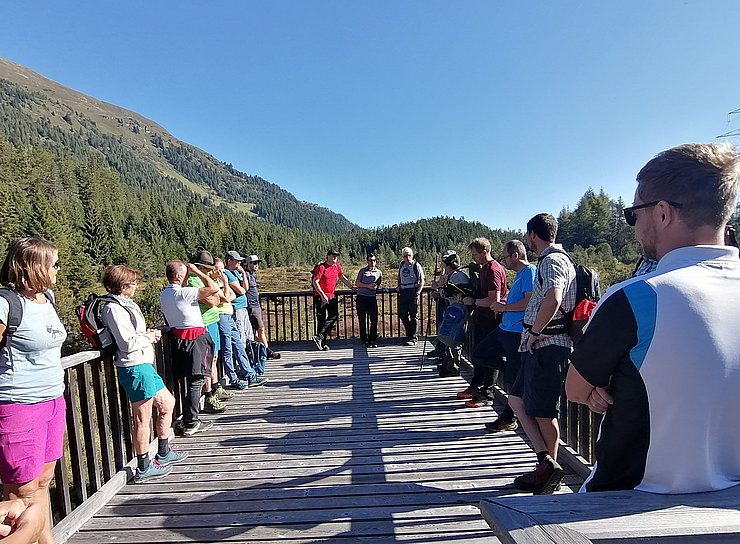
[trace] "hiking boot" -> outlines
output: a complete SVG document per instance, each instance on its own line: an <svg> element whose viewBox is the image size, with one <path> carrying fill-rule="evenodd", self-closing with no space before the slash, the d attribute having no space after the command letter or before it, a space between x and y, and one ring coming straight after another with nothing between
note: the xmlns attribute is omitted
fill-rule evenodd
<svg viewBox="0 0 740 544"><path fill-rule="evenodd" d="M514 486L519 489L525 491L529 491L536 495L547 494L551 494L560 488L560 484L564 476L564 472L561 466L549 456L546 456L545 461L538 463L535 470L520 476L514 479Z"/></svg>
<svg viewBox="0 0 740 544"><path fill-rule="evenodd" d="M213 394L217 397L219 401L223 401L231 399L233 397L233 393L226 391L224 387L219 383L218 386L213 390Z"/></svg>
<svg viewBox="0 0 740 544"><path fill-rule="evenodd" d="M464 390L457 393L456 397L459 399L471 399L479 393L478 387L469 386Z"/></svg>
<svg viewBox="0 0 740 544"><path fill-rule="evenodd" d="M183 426L183 436L191 436L197 433L206 431L213 427L213 422L199 420L188 426Z"/></svg>
<svg viewBox="0 0 740 544"><path fill-rule="evenodd" d="M248 388L248 381L244 380L238 380L237 382L233 382L227 385L226 388L227 389L242 391Z"/></svg>
<svg viewBox="0 0 740 544"><path fill-rule="evenodd" d="M323 340L318 336L316 335L312 337L312 339L318 350L322 351L324 347L323 344Z"/></svg>
<svg viewBox="0 0 740 544"><path fill-rule="evenodd" d="M472 399L468 400L465 404L466 407L471 408L479 408L492 405L493 403L493 398L488 396L484 394L476 394Z"/></svg>
<svg viewBox="0 0 740 544"><path fill-rule="evenodd" d="M225 407L214 393L210 396L206 397L203 410L202 411L206 413L222 413L225 411Z"/></svg>
<svg viewBox="0 0 740 544"><path fill-rule="evenodd" d="M176 450L178 449L171 448L167 454L163 456L156 454L155 459L156 462L163 466L168 466L179 462L187 459L189 455L188 452L182 451Z"/></svg>
<svg viewBox="0 0 740 544"><path fill-rule="evenodd" d="M138 468L135 471L134 477L133 479L134 483L145 483L151 481L157 480L166 476L173 471L173 467L160 464L157 460L152 460L147 468L143 471Z"/></svg>
<svg viewBox="0 0 740 544"><path fill-rule="evenodd" d="M518 422L515 420L505 420L501 418L498 418L492 422L485 423L486 430L493 433L505 431L515 431L518 427Z"/></svg>
<svg viewBox="0 0 740 544"><path fill-rule="evenodd" d="M268 348L267 353L268 360L269 359L279 359L281 358L281 354L280 352L276 352Z"/></svg>

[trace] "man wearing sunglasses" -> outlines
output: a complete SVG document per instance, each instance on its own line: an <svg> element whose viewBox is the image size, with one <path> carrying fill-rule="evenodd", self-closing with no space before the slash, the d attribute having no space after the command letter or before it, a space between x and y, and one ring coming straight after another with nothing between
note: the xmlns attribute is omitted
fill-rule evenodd
<svg viewBox="0 0 740 544"><path fill-rule="evenodd" d="M630 489L660 493L687 493L724 489L740 484L740 428L735 421L740 408L740 268L737 248L724 245L725 228L737 201L740 161L737 151L729 144L687 144L664 151L648 162L638 174L634 205L624 210L627 223L632 225L645 257L658 261L655 271L612 286L598 304L581 342L575 348L566 382L568 399L587 405L594 412L605 414L596 448L596 466L581 491L623 490Z"/></svg>

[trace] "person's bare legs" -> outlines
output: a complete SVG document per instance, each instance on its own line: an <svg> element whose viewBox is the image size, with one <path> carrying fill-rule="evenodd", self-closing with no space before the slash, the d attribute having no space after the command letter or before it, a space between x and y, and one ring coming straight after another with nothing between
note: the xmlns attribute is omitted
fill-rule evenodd
<svg viewBox="0 0 740 544"><path fill-rule="evenodd" d="M169 439L171 436L171 429L172 417L175 404L175 400L173 396L167 388L161 388L156 394L153 400L154 407L157 407L157 417L155 421L155 431L158 439Z"/></svg>
<svg viewBox="0 0 740 544"><path fill-rule="evenodd" d="M51 532L51 523L49 505L50 501L49 496L49 485L53 477L56 461L45 463L42 474L33 481L22 484L3 484L3 495L5 499L20 499L29 504L38 504L40 509L44 512L43 526L38 539L38 544L54 544Z"/></svg>
<svg viewBox="0 0 740 544"><path fill-rule="evenodd" d="M136 455L142 455L149 452L150 435L149 424L152 414L153 398L149 398L138 402L132 403L133 425L132 435L133 435L134 448Z"/></svg>
<svg viewBox="0 0 740 544"><path fill-rule="evenodd" d="M544 444L544 448L535 451L542 451L546 449L553 460L557 460L557 456L559 441L559 425L557 419L541 418L535 418L538 428Z"/></svg>
<svg viewBox="0 0 740 544"><path fill-rule="evenodd" d="M517 396L509 395L508 399L509 405L516 415L520 425L524 430L531 443L533 450L537 452L548 450L547 444L541 430L537 419L527 415L524 406L523 399Z"/></svg>
<svg viewBox="0 0 740 544"><path fill-rule="evenodd" d="M255 339L260 342L266 347L264 348L269 348L269 346L265 327L261 327L255 331Z"/></svg>

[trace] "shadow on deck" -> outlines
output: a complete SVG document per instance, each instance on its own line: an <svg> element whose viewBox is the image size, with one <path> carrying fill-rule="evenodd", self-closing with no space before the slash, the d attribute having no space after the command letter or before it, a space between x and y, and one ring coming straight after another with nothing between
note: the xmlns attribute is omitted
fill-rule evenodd
<svg viewBox="0 0 740 544"><path fill-rule="evenodd" d="M224 414L213 417L214 428L199 436L177 439L177 446L190 452L190 458L165 479L144 485L129 484L66 542L81 543L248 542L252 543L357 542L491 543L498 542L477 509L480 499L517 493L510 486L513 477L532 468L537 459L520 434L510 432L493 435L486 432L483 423L496 417L489 408L467 409L454 394L466 386L462 377L439 379L431 362L420 370L421 345L415 348L389 343L368 351L357 341L337 341L330 352L317 352L307 344L287 344L280 360L268 362L269 385L234 394ZM564 483L579 485L580 477L569 473Z"/></svg>

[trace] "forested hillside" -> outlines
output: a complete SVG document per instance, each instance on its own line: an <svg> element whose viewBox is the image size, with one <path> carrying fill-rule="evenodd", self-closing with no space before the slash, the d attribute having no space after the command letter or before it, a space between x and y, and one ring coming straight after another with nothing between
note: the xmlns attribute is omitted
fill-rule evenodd
<svg viewBox="0 0 740 544"><path fill-rule="evenodd" d="M291 193L259 177L246 174L193 146L176 139L158 124L135 113L84 95L55 83L24 67L0 58L0 131L13 143L31 145L61 145L77 155L92 151L100 152L108 164L118 171L124 183L155 184L166 181L175 182L178 189L190 191L210 204L224 204L235 210L248 212L275 224L335 234L346 232L357 227L342 215L315 204L297 200Z"/></svg>

